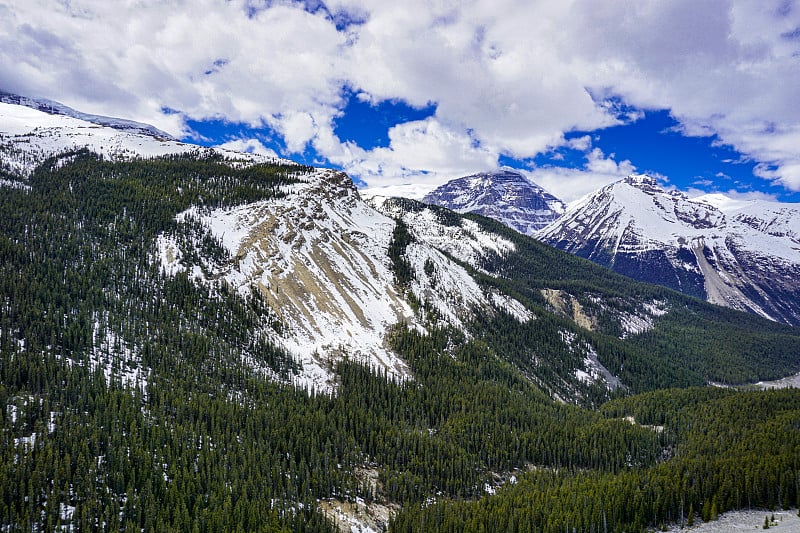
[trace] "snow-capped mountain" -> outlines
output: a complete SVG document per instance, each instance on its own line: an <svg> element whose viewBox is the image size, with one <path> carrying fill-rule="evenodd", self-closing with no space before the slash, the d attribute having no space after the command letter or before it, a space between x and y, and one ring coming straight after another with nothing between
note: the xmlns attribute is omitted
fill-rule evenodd
<svg viewBox="0 0 800 533"><path fill-rule="evenodd" d="M524 234L531 235L556 219L564 212L565 206L561 201L517 172L505 170L503 171L480 173L455 179L435 189L423 198L423 202L449 208L460 213L475 213L492 218Z"/></svg>
<svg viewBox="0 0 800 533"><path fill-rule="evenodd" d="M710 383L740 384L779 379L800 372L800 329L629 279L489 219L403 198L363 198L346 173L256 155L196 147L137 130L115 128L15 104L0 103L0 468L4 473L0 530L93 529L100 515L110 529L251 530L267 524L283 530L425 530L437 520L418 502L479 501L485 496L501 497L532 464L544 471L517 483L543 489L545 506L532 507L523 500L525 524L544 516L574 472L594 471L613 484L614 471L669 474L676 483L652 497L667 500L685 492L686 464L747 464L731 473L736 487L763 464L752 453L673 458L672 448L711 432L750 442L760 435L779 444L792 441L789 409L768 420L763 416L798 401L795 394L737 394L698 387ZM642 177L630 182L628 200L655 204L636 216L657 227L660 217L717 235L729 224L779 242L797 241L798 229L793 212L760 204L728 205L722 196L696 201L664 193ZM721 410L732 412L742 406L748 410L726 426L700 424L687 434L673 422ZM755 480L761 487L793 475L791 450L768 461L779 466ZM632 418L653 397L671 409L648 419ZM637 510L613 518L614 528L645 527ZM763 424L739 435L737 422L751 419L755 399ZM441 506L450 521L459 512ZM598 510L603 502L583 499ZM636 478L622 481L636 490Z"/></svg>
<svg viewBox="0 0 800 533"><path fill-rule="evenodd" d="M168 155L186 155L196 165L214 164L240 170L264 163L262 170L276 169L290 178L267 194L220 207L203 204L203 191L217 183L236 191L238 178L218 179L212 166L209 184L198 183L199 190L173 211L173 224L164 224L151 242L143 243L151 265L171 279L187 279L213 293L223 286L247 298L256 293L269 310L252 334L286 350L299 365L288 374L264 366L253 353L242 350L241 359L256 373L322 391L336 390L338 362L348 357L399 380L414 379L410 365L391 348L391 334L404 326L418 332L456 331L465 339L487 337L498 346L498 357L508 358L530 380L553 397L572 403L590 400L638 379L607 345L592 335L614 336L636 354L635 339L686 305L653 289L631 300L625 279L494 223L466 218L448 209L409 200L374 197L366 203L347 175L337 171L299 166L289 161L217 149L207 149L134 131L122 130L14 104L0 103L0 188L35 189L37 181L80 158L84 165L93 158L82 148L100 155L97 165ZM657 213L679 225L690 222L699 230L719 226L727 216L712 205L661 191L647 178L632 178L625 186L632 196L615 209L648 199L661 206L636 217L658 227ZM737 206L736 226L785 244L799 233L789 213ZM514 192L520 178L505 174L491 189L509 202L526 195ZM139 348L132 342L123 350L131 381L139 378ZM511 330L519 337L547 337L547 343L510 345L505 337L490 339L499 331ZM40 177L32 171L49 157L61 154ZM119 344L109 333L95 350ZM718 257L700 253L706 263L721 263L722 251ZM188 194L180 187L170 193L181 199ZM660 250L661 243L653 242L642 249ZM103 365L104 355L98 352L93 364ZM784 256L797 252L788 244ZM757 372L755 377L782 375ZM716 233L703 238L710 243ZM524 190L539 190L528 184Z"/></svg>
<svg viewBox="0 0 800 533"><path fill-rule="evenodd" d="M173 154L204 153L216 153L224 157L253 163L275 161L276 159L254 154L236 152L219 148L206 148L178 141L150 126L124 120L102 117L104 124L91 121L98 117L77 112L60 113L41 110L41 101L5 94L5 101L0 101L0 168L14 174L25 176L48 157L63 151L85 148L110 160L124 160L155 157Z"/></svg>
<svg viewBox="0 0 800 533"><path fill-rule="evenodd" d="M130 120L84 113L71 108L61 103L45 99L36 99L0 91L0 102L28 107L52 115L61 115L78 119L87 122L123 131L156 137L167 140L177 140L169 134L150 125Z"/></svg>
<svg viewBox="0 0 800 533"><path fill-rule="evenodd" d="M755 200L748 201L734 200L718 194L692 198L676 191L665 191L648 175L633 175L597 191L572 204L561 218L539 232L538 238L559 248L609 267L618 272L639 280L656 283L717 303L794 325L800 324L800 206Z"/></svg>
<svg viewBox="0 0 800 533"><path fill-rule="evenodd" d="M415 323L415 314L396 284L388 253L396 222L363 201L350 178L342 173L321 168L299 177L301 182L285 187L279 197L229 209L199 210L194 207L176 217L179 223L189 218L202 224L227 250L234 259L222 265L210 260L203 270L195 267L188 273L200 283L222 279L246 296L253 288L261 292L282 323L282 334L271 339L294 355L303 368L296 383L326 391L333 386L332 364L345 355L401 379L409 377L405 363L385 347L385 335L398 322ZM95 124L73 116L48 113L20 104L0 103L0 166L12 179L0 179L0 186L26 187L26 176L46 158L65 151L86 148L114 161L173 154L215 152L234 165L292 162L220 149L205 149L145 133ZM424 272L424 264L434 265L437 275L413 279L409 290L457 328L475 311L490 316L498 306L506 308L522 321L531 317L521 303L482 288L467 272L431 243L421 241L411 244L405 252L414 271ZM159 236L155 255L165 271L173 274L188 270L182 259L194 251L183 249L171 234ZM498 246L489 236L481 240L449 244L451 252L460 245L470 250Z"/></svg>
<svg viewBox="0 0 800 533"><path fill-rule="evenodd" d="M362 200L349 177L341 172L321 169L284 190L285 196L252 204L200 213L193 209L178 217L196 216L228 250L234 259L220 268L209 264L212 279L222 278L244 294L257 287L280 318L285 333L274 339L296 356L304 370L296 381L321 391L332 387L331 363L346 355L401 379L409 377L407 365L385 346L385 336L392 327L401 322L423 326L396 284L388 253L395 225L393 219L377 211ZM426 263L434 266L437 276L415 276L410 288L419 300L427 301L449 324L462 328L465 317L473 312L492 315L494 306L501 306L525 321L532 317L523 305L509 298L483 290L465 270L428 242L418 241L408 246L406 255L414 272L424 273ZM159 255L165 268L172 272L183 270L181 248L169 235L159 238ZM474 237L451 246L471 250L497 246L490 237L476 241ZM192 275L199 279L207 278L199 270Z"/></svg>

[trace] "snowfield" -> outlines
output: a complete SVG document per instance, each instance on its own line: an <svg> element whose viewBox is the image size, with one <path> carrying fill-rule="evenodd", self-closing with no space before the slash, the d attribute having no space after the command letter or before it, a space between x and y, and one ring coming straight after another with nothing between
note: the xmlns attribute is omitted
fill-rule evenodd
<svg viewBox="0 0 800 533"><path fill-rule="evenodd" d="M24 106L0 102L0 140L5 156L0 163L9 171L24 176L28 175L38 165L50 156L69 150L86 148L111 160L125 160L195 152L199 150L211 150L228 158L254 163L276 161L287 163L291 162L254 154L237 152L220 148L205 149L196 145L184 143L168 138L145 135L138 130L126 130L98 124L66 115L54 115Z"/></svg>

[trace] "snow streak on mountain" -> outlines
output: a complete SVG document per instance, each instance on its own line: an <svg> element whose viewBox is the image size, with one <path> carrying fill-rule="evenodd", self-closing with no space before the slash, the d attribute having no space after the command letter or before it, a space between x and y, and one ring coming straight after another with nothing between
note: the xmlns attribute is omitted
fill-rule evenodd
<svg viewBox="0 0 800 533"><path fill-rule="evenodd" d="M539 186L529 181L518 172L504 171L481 173L455 179L439 187L425 196L423 202L449 208L460 213L475 213L495 219L524 234L531 235L556 219L564 212L565 206L562 202Z"/></svg>

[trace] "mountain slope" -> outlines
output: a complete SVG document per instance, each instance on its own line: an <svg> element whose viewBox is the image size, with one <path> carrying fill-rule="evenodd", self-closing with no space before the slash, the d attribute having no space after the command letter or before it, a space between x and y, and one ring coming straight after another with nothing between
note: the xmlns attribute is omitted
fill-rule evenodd
<svg viewBox="0 0 800 533"><path fill-rule="evenodd" d="M405 379L410 377L405 363L386 347L386 338L391 329L401 322L423 327L396 282L389 256L397 223L368 206L359 196L351 180L344 174L328 170L318 170L302 177L298 183L283 187L279 197L226 209L204 210L191 209L178 215L177 220L195 219L222 243L232 259L220 265L208 265L206 272L194 266L192 275L202 280L222 279L243 294L258 289L279 319L282 333L273 340L294 354L303 369L295 381L322 390L330 390L334 381L332 366L344 356L387 372L390 377ZM415 278L408 289L418 296L427 295L426 300L450 324L463 328L462 321L475 312L491 315L498 299L480 288L465 270L432 246L413 242L404 251L407 260L418 268L426 264L434 265L439 273L436 280ZM192 253L173 236L166 234L159 237L159 255L166 271L174 273L191 269L183 260ZM520 309L519 316L526 317L523 305L500 298L502 302Z"/></svg>
<svg viewBox="0 0 800 533"><path fill-rule="evenodd" d="M23 176L31 174L36 167L57 153L85 148L110 160L126 161L132 159L194 153L218 154L229 159L253 163L277 162L292 163L254 154L242 153L216 148L210 149L177 141L151 127L123 120L111 119L102 121L105 125L90 121L93 117L76 112L71 114L60 114L41 111L37 106L33 107L0 101L0 168L11 174Z"/></svg>
<svg viewBox="0 0 800 533"><path fill-rule="evenodd" d="M738 383L756 380L761 373L789 374L799 365L794 328L729 309L715 306L658 286L633 282L629 278L531 239L498 222L476 215L459 215L448 210L404 199L376 200L383 212L402 219L418 241L430 243L469 268L474 278L487 289L511 296L535 314L536 320L510 322L486 317L472 331L554 397L598 400L617 388L639 391L672 386L700 385L710 382ZM494 243L475 251L467 244L472 241Z"/></svg>
<svg viewBox="0 0 800 533"><path fill-rule="evenodd" d="M455 179L435 189L423 198L423 202L449 208L460 213L476 213L498 220L524 234L531 235L559 217L566 208L563 203L545 190L513 171L499 171L476 174Z"/></svg>
<svg viewBox="0 0 800 533"><path fill-rule="evenodd" d="M676 191L666 192L647 176L632 176L601 189L570 206L564 216L541 231L537 237L561 249L596 262L635 279L660 284L709 301L790 324L800 324L800 241L797 230L800 225L800 209L791 205L752 201L734 203L720 196L710 196L691 199Z"/></svg>
<svg viewBox="0 0 800 533"><path fill-rule="evenodd" d="M629 279L531 239L492 220L400 199L375 199L379 212L363 202L345 174L284 162L166 143L161 158L134 151L136 146L152 147L152 137L124 134L117 155L75 148L73 133L100 150L113 132L69 118L49 116L48 136L5 130L1 157L12 162L26 144L41 142L30 154L47 158L14 171L0 167L0 473L0 530L334 531L343 524L362 530L403 527L402 512L426 512L437 501L484 501L503 484L531 487L549 498L503 514L542 530L563 531L578 523L570 512L535 514L560 488L588 478L597 482L572 509L601 509L605 487L629 486L636 512L622 506L607 518L615 529L636 530L677 516L679 501L698 508L717 495L720 508L796 501L797 391L739 396L732 389L666 390L600 411L586 408L627 392L721 381L742 382L799 371L800 336L795 329ZM638 482L639 472L666 484ZM600 530L600 517L583 528ZM736 415L758 423L743 427ZM726 435L723 448L711 439Z"/></svg>
<svg viewBox="0 0 800 533"><path fill-rule="evenodd" d="M29 177L45 158L84 146L112 161L123 163L164 156L171 158L159 163L169 173L196 160L204 167L193 171L212 180L207 184L235 190L236 169L257 171L260 165L286 169L293 177L292 184L269 185L265 192L258 184L246 185L266 198L230 205L230 198L221 206L213 205L192 179L192 188L197 200L187 205L186 184L180 181L174 184L185 210L174 215L173 228L160 234L154 242L160 266L171 275L183 273L200 283L212 284L223 280L246 298L255 289L273 312L276 331L264 331L271 341L292 353L299 370L290 380L299 385L329 392L335 385L334 365L345 356L384 370L393 378L408 378L407 365L386 347L386 335L398 322L417 323L413 311L397 287L388 254L396 224L363 202L349 177L331 170L310 170L287 161L217 149L205 149L133 131L95 125L73 116L53 115L18 105L0 103L0 160L7 173L0 186L30 188ZM452 324L463 328L462 321L478 310L483 314L492 314L498 302L511 301L483 291L459 265L455 264L434 247L412 244L407 251L412 264L436 264L439 270L435 291L426 280L415 280L412 289L415 294L429 294L428 300ZM203 248L204 241L222 247L228 260L213 259ZM53 160L57 168L87 155L71 153ZM226 176L227 184L218 183L217 172ZM123 164L124 173L133 171Z"/></svg>
<svg viewBox="0 0 800 533"><path fill-rule="evenodd" d="M707 364L712 349L698 339L682 350L695 362L657 360L641 343L646 336L678 335L684 326L671 330L665 325L689 323L686 310L697 306L636 285L537 245L534 241L480 218L469 219L447 210L407 201L375 199L380 213L363 201L346 174L312 169L252 155L194 148L188 145L92 125L71 117L47 115L24 107L2 104L4 161L25 162L16 173L6 173L5 184L26 191L33 185L30 168L40 156L74 148L76 140L107 150L107 139L117 139L122 150L104 153L104 158L117 160L91 163L84 151L57 157L37 172L55 172L79 160L88 180L102 180L103 173L121 173L125 183L138 183L154 153L172 154L165 159L153 160L149 167L171 174L185 167L191 175L158 185L175 212L162 214L164 226L147 245L157 266L170 276L186 275L193 283L213 287L222 282L245 299L255 292L269 310L269 325L258 335L291 355L296 367L282 378L323 392L336 389L336 362L351 358L400 380L413 377L405 361L388 346L388 339L400 323L422 331L450 327L472 338L492 338L492 331L516 331L495 339L498 356L510 360L548 394L572 402L597 402L615 389L644 390L657 386L700 384L710 381L751 381L785 376L797 366L783 347L746 364L742 348L730 350L729 364ZM765 346L776 344L760 334L773 335L791 347L791 332L746 324L734 336L759 337ZM535 354L523 345L508 344L517 335L547 338L547 348ZM694 210L683 218L716 220L714 207L681 200ZM647 384L648 365L665 369L659 381ZM726 331L734 318L715 325L708 317L710 331ZM774 234L791 231L778 220L771 227ZM15 159L21 145L31 150L28 159ZM643 361L634 373L623 358ZM271 182L274 172L285 174L288 181ZM717 311L701 310L701 316L718 316ZM252 367L270 374L259 362Z"/></svg>

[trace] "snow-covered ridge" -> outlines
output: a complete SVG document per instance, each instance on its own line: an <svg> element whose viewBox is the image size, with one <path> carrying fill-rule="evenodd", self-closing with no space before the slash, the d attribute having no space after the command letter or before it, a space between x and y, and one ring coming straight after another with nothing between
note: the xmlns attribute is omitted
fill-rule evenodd
<svg viewBox="0 0 800 533"><path fill-rule="evenodd" d="M534 319L534 315L521 303L495 291L488 292L478 285L465 269L450 259L454 259L484 273L489 273L482 266L483 261L495 257L501 258L516 250L514 243L498 235L486 231L473 221L454 215L445 209L431 207L413 200L373 197L369 200L379 211L393 218L403 220L414 238L406 253L415 275L410 288L418 299L431 305L450 323L460 326L474 308L491 313L493 308L500 308L522 322Z"/></svg>
<svg viewBox="0 0 800 533"><path fill-rule="evenodd" d="M219 148L205 148L173 140L169 137L155 136L138 128L125 128L102 125L69 115L47 113L33 108L15 104L0 102L0 168L17 175L26 176L37 166L49 157L70 150L86 148L111 160L126 160L205 151L213 151L227 158L252 163L279 162L287 163L291 162L254 154L236 152Z"/></svg>
<svg viewBox="0 0 800 533"><path fill-rule="evenodd" d="M378 210L394 218L401 218L411 229L417 240L424 242L477 269L483 271L480 260L492 254L503 256L516 250L514 243L498 235L485 231L475 222L458 217L457 222L443 220L442 211L426 207L422 204L417 204L415 209L407 209L397 200L378 197L374 197L369 200Z"/></svg>
<svg viewBox="0 0 800 533"><path fill-rule="evenodd" d="M619 272L641 280L659 283L707 299L711 302L747 311L777 320L800 325L800 206L773 202L733 200L720 194L691 198L677 191L666 192L648 175L636 175L606 186L571 205L561 218L540 231L537 236L543 241L610 267Z"/></svg>
<svg viewBox="0 0 800 533"><path fill-rule="evenodd" d="M176 140L173 136L150 125L130 120L98 115L89 114L78 111L58 102L45 99L36 99L0 91L0 102L28 107L52 115L61 115L74 118L91 123L137 134L148 135L167 140Z"/></svg>
<svg viewBox="0 0 800 533"><path fill-rule="evenodd" d="M192 215L201 220L229 251L234 260L216 269L212 276L221 277L244 294L255 288L261 291L283 325L282 334L274 339L288 349L302 365L304 371L296 378L299 385L329 391L333 385L332 363L346 355L374 367L384 368L392 377L407 378L408 371L403 361L384 347L384 336L393 324L413 320L413 311L396 290L387 252L394 227L393 220L376 212L362 201L349 179L343 174L329 170L318 170L301 183L289 186L286 197L266 200L229 209L180 214L179 218ZM163 235L159 241L162 262L169 271L179 270L181 256L178 245ZM202 279L203 273L197 270L193 275Z"/></svg>
<svg viewBox="0 0 800 533"><path fill-rule="evenodd" d="M281 327L263 332L294 355L304 368L296 380L299 385L329 391L334 382L333 364L346 355L401 379L410 377L406 364L386 347L386 333L400 321L423 329L424 317L416 315L395 280L387 250L397 221L364 203L349 177L340 172L320 169L296 183L282 187L285 196L226 209L206 210L191 208L177 218L198 223L219 240L230 254L231 260L204 260L203 266L193 265L188 275L202 283L222 279L245 295L260 290ZM26 187L26 176L46 158L83 147L114 161L211 150L223 155L231 165L288 161L219 149L207 149L130 129L92 123L78 115L53 114L16 103L0 103L0 166L12 175L0 187ZM484 233L475 223L467 223L454 234L444 232L434 240L432 225L420 230L420 236L405 252L417 275L408 290L436 310L441 319L460 327L475 307L490 313L499 306L520 320L533 318L523 305L499 293L486 293L453 258L477 266L482 253L501 254L514 246L509 242ZM169 275L188 269L185 252L175 235L163 234L156 239L155 258ZM98 353L97 362L110 368L118 354L108 357ZM135 360L136 355L119 346L121 359ZM107 345L117 350L117 343L106 331ZM123 379L144 379L137 374ZM450 241L464 239L459 245Z"/></svg>
<svg viewBox="0 0 800 533"><path fill-rule="evenodd" d="M222 278L245 295L254 288L260 291L283 325L281 334L272 337L295 356L304 368L296 381L301 385L319 390L332 390L334 378L331 365L344 355L385 371L388 375L403 379L410 377L406 364L386 347L386 333L399 322L424 327L396 284L388 253L396 221L364 202L347 176L340 172L319 169L299 183L285 187L286 196L235 207L202 212L193 208L177 217L199 219L225 246L233 259L225 265L206 265L211 278ZM409 288L418 300L430 304L443 320L460 327L472 308L481 308L488 312L499 306L522 321L532 317L523 305L499 294L486 294L464 269L423 238L417 238L406 250L406 257L416 274ZM158 238L158 257L167 272L174 273L183 269L181 246L168 234ZM488 239L476 226L472 230L472 246L492 246L499 251L511 243ZM202 269L196 267L190 274L201 282L207 278Z"/></svg>

